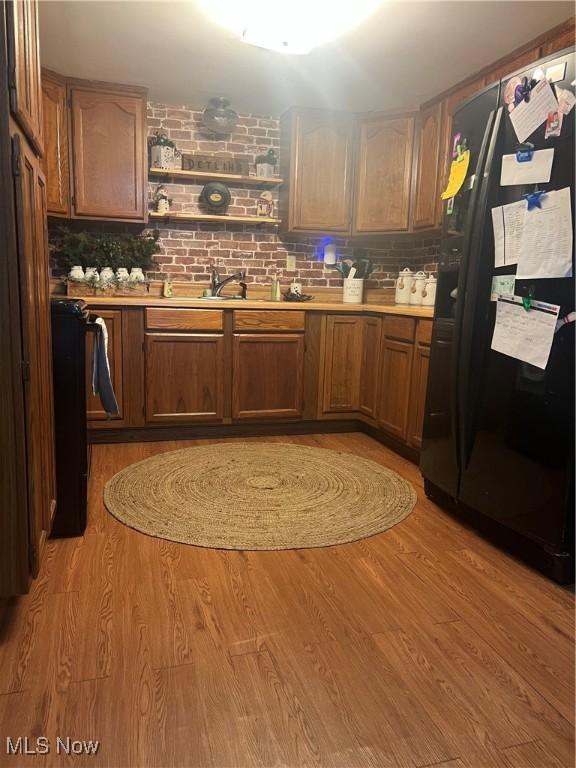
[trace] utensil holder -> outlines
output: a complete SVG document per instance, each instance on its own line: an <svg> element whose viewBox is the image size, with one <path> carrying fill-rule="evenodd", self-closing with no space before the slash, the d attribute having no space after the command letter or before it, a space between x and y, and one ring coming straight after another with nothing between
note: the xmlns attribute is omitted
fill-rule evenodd
<svg viewBox="0 0 576 768"><path fill-rule="evenodd" d="M358 304L362 304L363 300L364 280L363 278L345 278L343 282L343 303Z"/></svg>

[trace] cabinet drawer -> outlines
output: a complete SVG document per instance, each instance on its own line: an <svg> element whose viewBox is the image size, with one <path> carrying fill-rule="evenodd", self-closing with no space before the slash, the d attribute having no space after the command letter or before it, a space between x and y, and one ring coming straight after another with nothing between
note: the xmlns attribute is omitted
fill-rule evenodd
<svg viewBox="0 0 576 768"><path fill-rule="evenodd" d="M389 338L412 342L414 340L415 330L415 320L411 318L392 316L389 315L385 317L384 328L384 335Z"/></svg>
<svg viewBox="0 0 576 768"><path fill-rule="evenodd" d="M425 345L430 345L432 336L432 320L419 320L417 326L416 335L416 339L417 343Z"/></svg>
<svg viewBox="0 0 576 768"><path fill-rule="evenodd" d="M270 330L274 331L287 330L299 331L305 329L305 311L291 311L271 310L267 311L259 310L236 310L234 313L234 331L265 331Z"/></svg>
<svg viewBox="0 0 576 768"><path fill-rule="evenodd" d="M209 310L166 308L146 308L146 325L147 329L168 330L223 330L223 310Z"/></svg>

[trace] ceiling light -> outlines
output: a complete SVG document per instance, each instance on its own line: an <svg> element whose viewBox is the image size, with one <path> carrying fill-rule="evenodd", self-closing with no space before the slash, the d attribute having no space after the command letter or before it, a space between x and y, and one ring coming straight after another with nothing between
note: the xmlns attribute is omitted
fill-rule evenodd
<svg viewBox="0 0 576 768"><path fill-rule="evenodd" d="M246 43L288 54L306 54L313 48L335 39L353 28L368 16L381 4L383 0L280 0L264 5L254 2L239 2L235 0L198 0L200 7L213 22L229 30Z"/></svg>

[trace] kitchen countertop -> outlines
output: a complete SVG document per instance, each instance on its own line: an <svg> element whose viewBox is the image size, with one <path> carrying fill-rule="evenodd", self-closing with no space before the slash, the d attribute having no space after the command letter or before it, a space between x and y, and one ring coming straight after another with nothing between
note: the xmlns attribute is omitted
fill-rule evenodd
<svg viewBox="0 0 576 768"><path fill-rule="evenodd" d="M215 309L247 309L320 311L358 313L392 314L418 318L433 318L433 307L413 307L401 305L372 303L356 304L348 304L333 302L312 301L300 303L283 301L277 302L262 300L230 300L216 301L197 298L181 297L167 298L146 296L130 297L117 296L115 297L89 296L83 298L89 305L103 307L145 307Z"/></svg>

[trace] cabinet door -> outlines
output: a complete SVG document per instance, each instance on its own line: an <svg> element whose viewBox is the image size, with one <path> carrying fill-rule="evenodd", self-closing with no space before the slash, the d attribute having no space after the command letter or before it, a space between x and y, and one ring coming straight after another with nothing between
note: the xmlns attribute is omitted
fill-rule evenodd
<svg viewBox="0 0 576 768"><path fill-rule="evenodd" d="M42 125L42 107L38 35L38 6L36 0L17 0L6 3L7 13L10 107L16 119L37 153L43 154Z"/></svg>
<svg viewBox="0 0 576 768"><path fill-rule="evenodd" d="M352 122L349 115L312 110L308 112L293 113L291 127L291 146L292 164L290 178L289 228L296 231L350 232L350 206L352 183Z"/></svg>
<svg viewBox="0 0 576 768"><path fill-rule="evenodd" d="M362 360L362 349L363 319L357 316L335 315L329 315L326 319L323 389L322 401L324 413L334 413L358 411L360 395L360 371Z"/></svg>
<svg viewBox="0 0 576 768"><path fill-rule="evenodd" d="M52 388L50 321L46 224L46 200L45 181L40 169L38 160L21 137L13 136L13 150L16 160L16 212L18 232L18 254L20 269L23 330L23 359L27 373L24 386L28 486L29 534L31 571L35 575L38 568L39 547L43 531L49 531L55 500L54 435Z"/></svg>
<svg viewBox="0 0 576 768"><path fill-rule="evenodd" d="M222 334L176 334L146 333L145 338L145 386L146 422L220 422L223 417L223 394L224 338Z"/></svg>
<svg viewBox="0 0 576 768"><path fill-rule="evenodd" d="M233 419L248 419L301 418L303 407L304 338L302 334L235 334L233 340L232 413Z"/></svg>
<svg viewBox="0 0 576 768"><path fill-rule="evenodd" d="M572 18L559 28L553 36L542 45L541 52L541 57L551 55L566 48L574 48L575 42L575 35L574 18Z"/></svg>
<svg viewBox="0 0 576 768"><path fill-rule="evenodd" d="M411 377L413 354L413 347L411 343L398 341L385 338L382 347L382 352L380 386L380 399L378 413L379 424L383 430L403 440L407 438Z"/></svg>
<svg viewBox="0 0 576 768"><path fill-rule="evenodd" d="M380 318L370 317L364 319L363 326L362 357L361 367L359 408L362 413L374 419L376 418L377 397L378 393L380 352L381 346L382 322Z"/></svg>
<svg viewBox="0 0 576 768"><path fill-rule="evenodd" d="M437 223L437 202L441 191L439 187L440 163L440 148L443 108L443 104L439 102L421 111L418 162L418 175L415 196L415 204L413 220L413 228L418 229L434 227Z"/></svg>
<svg viewBox="0 0 576 768"><path fill-rule="evenodd" d="M70 217L69 170L68 117L66 94L66 85L63 81L47 73L42 73L42 95L44 150L43 168L47 184L47 200L48 214L52 215Z"/></svg>
<svg viewBox="0 0 576 768"><path fill-rule="evenodd" d="M143 96L72 87L71 92L72 126L74 214L78 217L116 219L146 220L145 170L146 155L145 128L146 103Z"/></svg>
<svg viewBox="0 0 576 768"><path fill-rule="evenodd" d="M443 211L443 202L440 197L440 195L446 186L451 159L452 125L452 119L455 112L462 102L475 93L483 88L484 84L483 78L468 83L454 91L444 101L443 118L440 147L439 186L439 194L437 197L437 206L436 210L437 224L441 226Z"/></svg>
<svg viewBox="0 0 576 768"><path fill-rule="evenodd" d="M121 420L123 416L123 397L122 312L118 310L109 310L103 309L96 312L105 321L108 334L108 358L110 367L111 379L119 408L119 414L113 420ZM103 420L108 422L109 418L103 408L99 398L92 393L92 374L93 334L89 333L86 337L86 367L87 416L88 422L95 421L90 427L99 427L97 422Z"/></svg>
<svg viewBox="0 0 576 768"><path fill-rule="evenodd" d="M430 347L418 344L415 348L414 355L410 401L409 423L408 434L408 444L415 448L420 449L422 445L422 435L426 397L430 351Z"/></svg>
<svg viewBox="0 0 576 768"><path fill-rule="evenodd" d="M371 233L407 230L408 228L414 125L414 118L410 116L393 118L370 118L362 120L359 125L359 139L355 218L354 231L360 233Z"/></svg>

